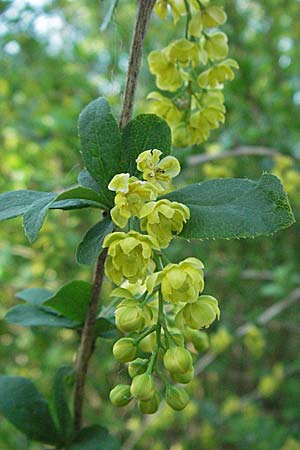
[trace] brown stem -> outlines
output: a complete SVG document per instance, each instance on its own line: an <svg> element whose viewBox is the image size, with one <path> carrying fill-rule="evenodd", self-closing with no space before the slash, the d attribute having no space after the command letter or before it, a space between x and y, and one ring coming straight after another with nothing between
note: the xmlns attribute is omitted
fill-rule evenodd
<svg viewBox="0 0 300 450"><path fill-rule="evenodd" d="M78 351L75 369L76 373L74 395L74 431L80 431L82 424L83 407L85 386L89 362L95 347L95 327L100 293L104 275L104 265L108 250L104 250L97 260L94 276L92 290L87 314L81 336L81 339ZM121 129L131 118L134 100L142 54L143 44L148 22L156 0L139 0L138 12L133 36L131 46L128 71L119 124Z"/></svg>
<svg viewBox="0 0 300 450"><path fill-rule="evenodd" d="M106 248L98 258L95 269L92 290L90 299L86 318L82 332L80 344L78 351L75 370L76 370L76 377L74 395L74 430L79 431L81 427L85 385L89 361L94 350L95 340L95 326L98 308L99 297L104 275L104 265L107 253Z"/></svg>
<svg viewBox="0 0 300 450"><path fill-rule="evenodd" d="M156 0L139 0L138 10L134 32L132 39L128 66L128 70L123 100L123 104L119 124L120 128L123 128L131 118L139 73L141 62L143 46L144 40L149 19L150 19L151 13L155 4Z"/></svg>

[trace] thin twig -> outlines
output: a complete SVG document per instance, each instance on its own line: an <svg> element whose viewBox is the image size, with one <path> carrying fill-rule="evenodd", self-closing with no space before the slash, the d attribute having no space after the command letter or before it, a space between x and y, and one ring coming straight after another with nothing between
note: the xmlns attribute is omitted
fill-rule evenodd
<svg viewBox="0 0 300 450"><path fill-rule="evenodd" d="M76 363L76 377L74 395L74 428L76 431L80 430L82 423L82 417L85 385L89 361L94 350L95 342L95 326L98 309L98 305L100 292L104 275L104 267L107 251L106 248L98 258L94 275L92 290L90 299L86 318L82 332L80 344L78 351Z"/></svg>
<svg viewBox="0 0 300 450"><path fill-rule="evenodd" d="M98 309L99 298L104 275L104 265L107 253L106 249L102 254L98 257L94 274L92 290L87 313L82 333L76 361L76 374L74 394L74 431L80 431L82 424L83 407L85 386L89 362L95 347L95 326ZM133 36L132 40L128 72L119 125L122 127L130 120L132 112L136 88L141 61L143 44L147 26L151 13L156 0L139 0L138 12Z"/></svg>
<svg viewBox="0 0 300 450"><path fill-rule="evenodd" d="M272 158L279 156L286 156L278 150L273 148L266 147L250 146L239 146L232 150L228 151L224 151L216 153L211 154L207 154L193 155L188 158L187 161L190 166L197 165L205 164L205 163L217 160L231 158L247 156L268 156Z"/></svg>
<svg viewBox="0 0 300 450"><path fill-rule="evenodd" d="M141 62L143 46L145 36L148 23L156 0L139 0L138 10L134 32L132 40L128 65L128 70L123 99L123 106L119 123L120 128L123 128L131 118L139 73Z"/></svg>

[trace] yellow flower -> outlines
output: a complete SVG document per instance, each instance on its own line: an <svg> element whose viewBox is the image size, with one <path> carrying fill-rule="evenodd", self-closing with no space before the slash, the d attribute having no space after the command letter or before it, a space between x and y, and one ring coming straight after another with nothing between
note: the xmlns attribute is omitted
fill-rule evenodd
<svg viewBox="0 0 300 450"><path fill-rule="evenodd" d="M194 36L200 38L202 34L203 27L206 28L213 28L223 24L226 20L226 15L223 9L216 6L209 6L203 10L198 12L192 16L192 18L189 23L189 27L188 31L190 36Z"/></svg>
<svg viewBox="0 0 300 450"><path fill-rule="evenodd" d="M162 19L167 19L168 7L169 6L173 17L174 23L175 24L177 23L180 17L180 12L176 4L175 0L157 0L154 9L155 13Z"/></svg>
<svg viewBox="0 0 300 450"><path fill-rule="evenodd" d="M224 351L231 345L233 339L231 335L225 327L221 327L211 336L210 340L211 346L211 351L216 354L222 353Z"/></svg>
<svg viewBox="0 0 300 450"><path fill-rule="evenodd" d="M105 237L103 245L104 249L108 247L108 256L105 263L105 272L109 279L118 285L122 282L123 278L127 279L130 283L135 283L141 279L142 283L145 279L147 274L147 270L153 270L152 249L159 249L158 243L153 237L141 234L131 230L129 233L119 232L110 233Z"/></svg>
<svg viewBox="0 0 300 450"><path fill-rule="evenodd" d="M172 178L176 177L180 171L180 165L178 161L175 157L171 156L166 156L160 162L160 157L162 154L161 150L154 149L152 150L147 150L141 153L138 157L136 161L138 170L143 172L143 178L147 181L151 182L159 192L164 192Z"/></svg>
<svg viewBox="0 0 300 450"><path fill-rule="evenodd" d="M190 125L194 128L198 128L202 131L206 130L214 129L218 128L220 122L224 124L225 118L224 113L215 108L205 108L201 110L192 114L190 118Z"/></svg>
<svg viewBox="0 0 300 450"><path fill-rule="evenodd" d="M130 217L133 216L138 216L141 209L145 202L156 199L157 195L154 186L147 182L139 180L135 177L130 177L129 174L122 173L122 174L115 175L108 186L109 189L116 192L116 195L114 201L116 206L111 211L111 216L115 224L122 228L126 226Z"/></svg>
<svg viewBox="0 0 300 450"><path fill-rule="evenodd" d="M184 67L190 64L195 67L199 64L200 60L200 53L199 48L197 44L186 39L181 39L173 42L165 49L168 59L173 63L180 63L180 65Z"/></svg>
<svg viewBox="0 0 300 450"><path fill-rule="evenodd" d="M167 90L172 92L177 90L182 84L182 79L180 71L177 68L174 62L170 61L166 53L166 49L159 51L152 51L148 57L148 61L150 72L156 76L156 83L158 87L163 90Z"/></svg>
<svg viewBox="0 0 300 450"><path fill-rule="evenodd" d="M183 113L177 107L169 98L165 97L159 92L151 92L147 97L148 100L151 100L151 112L159 115L165 118L171 126L175 125L179 122L182 117Z"/></svg>
<svg viewBox="0 0 300 450"><path fill-rule="evenodd" d="M217 300L213 297L208 295L202 295L196 302L189 304L185 305L183 310L183 314L186 324L193 329L207 328L213 323L215 319L220 317L220 311Z"/></svg>
<svg viewBox="0 0 300 450"><path fill-rule="evenodd" d="M198 76L197 80L200 87L205 88L209 87L214 88L228 80L234 80L234 73L232 68L238 69L239 67L236 61L231 59L227 59L222 62L218 64L213 66L207 70L203 72Z"/></svg>
<svg viewBox="0 0 300 450"><path fill-rule="evenodd" d="M151 293L157 285L161 284L161 289L164 301L175 303L183 302L188 303L195 302L204 287L204 280L203 269L204 267L201 261L192 257L186 259L178 264L168 264L162 271L151 274L146 281L146 286L149 293Z"/></svg>
<svg viewBox="0 0 300 450"><path fill-rule="evenodd" d="M300 450L300 441L295 439L296 438L290 437L288 437L283 446L280 450Z"/></svg>
<svg viewBox="0 0 300 450"><path fill-rule="evenodd" d="M190 36L194 36L200 38L202 34L203 26L202 20L202 16L201 12L197 12L199 13L193 15L189 23L189 29L188 27L189 34Z"/></svg>
<svg viewBox="0 0 300 450"><path fill-rule="evenodd" d="M204 27L209 28L213 28L221 25L224 24L227 18L226 14L222 8L212 5L211 6L207 6L204 10L201 11L201 20Z"/></svg>
<svg viewBox="0 0 300 450"><path fill-rule="evenodd" d="M171 240L173 231L178 235L182 230L183 226L190 217L190 212L188 206L175 202L171 202L168 200L164 199L157 202L150 202L144 205L140 213L141 223L141 229L156 238L161 248L166 248Z"/></svg>
<svg viewBox="0 0 300 450"><path fill-rule="evenodd" d="M244 338L244 342L247 348L251 354L255 357L261 357L264 351L266 343L263 334L262 334L260 329L254 325L250 325Z"/></svg>
<svg viewBox="0 0 300 450"><path fill-rule="evenodd" d="M204 45L204 49L207 53L209 59L212 61L219 59L222 59L226 57L228 53L228 39L225 33L221 32L215 32L206 37L206 39Z"/></svg>

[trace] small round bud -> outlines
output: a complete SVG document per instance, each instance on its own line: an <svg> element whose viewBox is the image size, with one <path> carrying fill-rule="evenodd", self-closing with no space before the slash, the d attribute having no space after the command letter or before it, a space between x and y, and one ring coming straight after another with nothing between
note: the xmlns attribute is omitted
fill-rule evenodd
<svg viewBox="0 0 300 450"><path fill-rule="evenodd" d="M193 380L194 376L194 368L192 368L192 369L185 373L184 374L174 373L171 374L172 377L175 382L183 384L187 384L191 382Z"/></svg>
<svg viewBox="0 0 300 450"><path fill-rule="evenodd" d="M168 405L172 408L177 411L183 410L185 408L189 401L189 396L185 390L174 386L168 385L166 389L165 398Z"/></svg>
<svg viewBox="0 0 300 450"><path fill-rule="evenodd" d="M134 360L136 356L137 350L136 344L134 340L130 338L121 338L114 344L113 349L113 353L116 360L120 362L128 362Z"/></svg>
<svg viewBox="0 0 300 450"><path fill-rule="evenodd" d="M111 390L110 395L110 400L113 405L119 407L126 406L130 401L132 397L130 391L130 386L128 385L123 385L121 384L116 386Z"/></svg>
<svg viewBox="0 0 300 450"><path fill-rule="evenodd" d="M188 341L192 343L196 351L201 352L206 351L209 347L209 339L207 333L202 331L194 330L188 327L186 327L186 337Z"/></svg>
<svg viewBox="0 0 300 450"><path fill-rule="evenodd" d="M171 338L171 340L176 344L174 345L179 346L183 347L184 345L184 336L179 332L170 332ZM166 336L164 334L163 339L163 341L166 346L168 346L168 341Z"/></svg>
<svg viewBox="0 0 300 450"><path fill-rule="evenodd" d="M155 386L153 377L149 374L145 373L144 374L138 375L133 378L130 391L131 391L131 393L136 399L145 401L151 399L155 392Z"/></svg>
<svg viewBox="0 0 300 450"><path fill-rule="evenodd" d="M156 412L157 412L161 399L161 398L158 392L155 392L155 393L152 398L146 401L139 401L138 403L138 407L141 413L146 414L153 414Z"/></svg>
<svg viewBox="0 0 300 450"><path fill-rule="evenodd" d="M131 378L135 378L134 377L143 373L146 371L148 364L149 361L147 359L137 358L137 359L133 361L129 364L128 371L129 374Z"/></svg>
<svg viewBox="0 0 300 450"><path fill-rule="evenodd" d="M182 347L176 346L178 347L173 347L169 348L165 354L163 359L165 368L171 373L179 373L183 374L191 370L192 366L192 357L189 351Z"/></svg>
<svg viewBox="0 0 300 450"><path fill-rule="evenodd" d="M140 341L139 346L140 350L141 350L146 353L152 353L155 345L156 343L156 336L155 332L153 332Z"/></svg>
<svg viewBox="0 0 300 450"><path fill-rule="evenodd" d="M123 301L116 310L115 314L116 324L117 328L124 333L129 332L135 331L139 331L143 329L145 321L142 308L134 301L127 300L125 305Z"/></svg>

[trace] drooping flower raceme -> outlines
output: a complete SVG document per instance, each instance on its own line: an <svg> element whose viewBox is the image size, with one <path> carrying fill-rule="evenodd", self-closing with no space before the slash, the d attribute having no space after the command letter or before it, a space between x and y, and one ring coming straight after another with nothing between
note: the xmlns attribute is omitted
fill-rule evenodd
<svg viewBox="0 0 300 450"><path fill-rule="evenodd" d="M180 147L202 143L209 138L211 130L218 128L225 119L224 97L221 95L222 102L215 111L201 99L211 94L219 94L223 88L223 83L234 78L234 69L238 69L238 65L233 59L227 59L229 49L227 35L216 28L225 23L227 18L223 8L212 4L207 0L157 0L155 10L161 19L166 19L169 8L176 24L181 16L185 16L187 24L185 37L174 41L161 50L155 50L148 55L148 62L150 71L156 78L156 86L164 92L151 92L147 98L151 101L150 106L151 111L165 118L173 129L173 142Z"/></svg>
<svg viewBox="0 0 300 450"><path fill-rule="evenodd" d="M206 295L200 295L204 288L203 262L196 258L188 258L176 264L166 263L162 250L169 245L174 236L179 235L190 218L190 208L186 205L163 198L157 199L158 195L167 194L170 189L170 181L180 173L180 165L177 159L170 155L163 156L163 151L156 149L142 151L135 162L143 180L125 173L115 175L108 187L116 193L111 214L113 222L121 228L127 227L128 231L114 232L107 235L104 240L103 247L109 249L105 265L105 272L109 279L119 286L110 293L118 303L115 310L115 324L119 331L125 335L116 341L113 347L114 358L121 363L129 363L128 373L132 380L131 384L121 384L112 389L110 396L112 404L116 406L125 406L134 398L137 402L138 408L144 414L154 414L157 410L162 398L155 381L155 376L160 377L165 385L164 399L174 410L183 410L190 399L185 390L170 383L188 384L194 379L193 355L185 346L185 342L190 342L195 351L205 351L209 345L207 335L198 329L207 327L218 317L220 312L216 298ZM200 101L210 106L198 123L208 121L213 125L214 115L222 112L220 93L208 92ZM182 65L189 64L183 49L177 50L177 56ZM166 372L170 380L164 375L162 371Z"/></svg>

